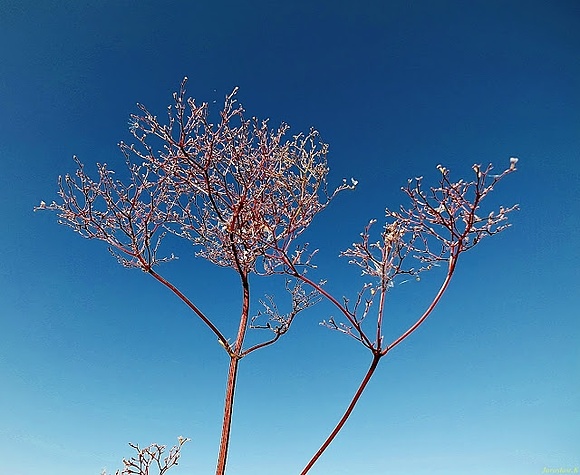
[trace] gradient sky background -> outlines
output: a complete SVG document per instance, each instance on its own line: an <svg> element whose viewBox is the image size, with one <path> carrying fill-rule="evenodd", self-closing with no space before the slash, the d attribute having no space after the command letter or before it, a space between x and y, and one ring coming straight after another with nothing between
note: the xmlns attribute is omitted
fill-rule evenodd
<svg viewBox="0 0 580 475"><path fill-rule="evenodd" d="M357 190L339 197L304 237L321 251L316 262L331 291L353 295L358 273L336 255L356 238L370 217L382 218L384 209L405 203L399 188L410 177L421 175L434 184L440 162L457 177L471 178L473 162L508 167L510 155L520 157L519 171L500 184L485 209L519 202L522 210L512 216L513 227L464 255L451 287L434 314L414 335L385 358L351 420L311 474L541 474L545 468L580 468L579 179L580 141L580 3L573 1L340 1L5 1L0 1L0 222L0 472L9 475L98 475L104 466L112 473L131 452L127 442L173 444L179 434L192 438L172 475L213 473L218 444L227 358L212 334L169 292L143 273L121 268L100 243L81 239L47 213L32 213L33 205L56 198L56 176L74 171L73 153L92 170L96 161L121 169L125 163L115 143L130 140L126 124L138 101L162 116L183 76L189 76L188 94L217 106L236 85L248 114L289 122L295 132L316 126L330 145L331 184L353 176L360 182ZM317 325L332 309L322 304L302 316L279 343L242 360L228 468L231 475L298 474L342 413L370 361L370 355L353 341ZM233 338L240 296L234 274L193 259L183 248L180 260L160 268ZM411 323L431 297L433 277L394 289L388 331L393 337ZM268 283L262 290L284 297L282 290Z"/></svg>

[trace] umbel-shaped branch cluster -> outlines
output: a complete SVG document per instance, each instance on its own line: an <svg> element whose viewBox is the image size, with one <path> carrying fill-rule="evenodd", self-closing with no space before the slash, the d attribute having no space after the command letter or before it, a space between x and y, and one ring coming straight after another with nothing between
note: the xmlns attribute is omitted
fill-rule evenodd
<svg viewBox="0 0 580 475"><path fill-rule="evenodd" d="M328 189L327 147L316 130L287 137L289 125L270 128L268 121L245 117L243 107L235 100L236 89L226 97L222 111L212 120L207 105L185 97L185 79L168 109L165 123L139 104L140 113L131 116L130 125L136 144L119 143L128 168L120 178L104 164L97 164L98 179L92 179L76 156L77 174L59 178L60 202L42 203L36 208L58 211L59 221L86 238L104 241L122 265L143 270L174 293L213 332L230 359L226 387L223 422L216 474L225 474L239 361L250 353L273 344L286 334L298 314L325 298L339 313L321 324L355 339L373 354L371 364L338 424L301 473L306 474L345 424L376 369L381 358L410 335L429 317L450 283L460 255L486 238L508 228L508 215L516 206L483 213L482 201L505 176L516 170L517 158L511 158L509 167L495 175L491 166L473 165L474 180L451 181L449 170L439 164L439 185L425 189L421 177L409 180L403 190L411 204L396 211L386 210L386 222L377 232L373 218L353 244L340 254L361 271L365 282L352 299L331 295L323 280L313 280L315 250L309 250L308 243L296 242L318 213L325 209L339 192L356 187L356 180L344 181L332 191ZM187 239L195 248L195 255L221 267L233 269L239 276L242 293L237 334L233 342L193 301L156 271L158 265L176 258L165 239L170 237ZM383 340L387 293L398 283L419 277L421 273L444 264L448 272L427 308L408 329L389 343ZM120 475L147 473L154 461L161 473L176 464L184 438L162 463L159 459L165 447L153 445L143 449L132 445L139 455L125 462L126 468ZM272 294L258 300L259 310L252 309L250 274L260 277L282 276L290 299L288 312L281 310ZM271 331L270 339L244 348L244 339L249 328Z"/></svg>
<svg viewBox="0 0 580 475"><path fill-rule="evenodd" d="M403 190L410 200L411 206L407 208L401 206L399 211L386 210L387 223L383 227L377 241L371 241L371 232L376 220L371 220L360 235L361 239L340 255L349 258L349 263L360 268L363 276L368 276L371 282L364 283L352 306L346 297L339 307L349 323L337 323L334 318L322 322L323 325L353 337L372 350L384 354L403 339L398 339L386 348L382 344L382 322L385 294L396 282L403 283L411 276L419 280L419 274L443 262L448 263L448 278L452 275L459 255L475 246L483 237L495 235L510 226L507 222L509 212L517 209L517 205L507 208L501 206L497 212L491 211L484 219L478 216L482 201L502 178L515 170L517 159L511 158L509 168L493 176L491 164L484 170L478 165L472 166L476 176L470 183L462 180L455 182L450 181L448 170L440 165L441 178L438 186L424 190L421 177L409 181ZM377 335L375 341L364 330L361 325L378 299L377 322Z"/></svg>
<svg viewBox="0 0 580 475"><path fill-rule="evenodd" d="M61 204L53 203L46 208L58 210L61 222L87 238L105 240L124 266L141 268L146 272L159 263L175 258L173 254L160 256L160 244L167 232L186 238L195 245L198 255L219 266L232 268L244 275L255 272L258 259L262 258L262 273L268 273L270 268L268 250L288 251L294 239L308 227L315 215L323 209L338 192L355 186L344 183L331 193L327 191L327 145L320 141L317 130L284 139L290 127L285 124L270 130L267 120L245 119L243 107L235 100L236 89L227 97L216 123L209 122L207 103L197 104L194 99L185 99L185 79L179 93L174 93L174 105L169 107L167 123L163 125L144 106L139 105L142 115L131 115L130 126L138 145L119 144L125 155L130 177L128 186L115 178L115 173L104 164L98 164L99 180L90 179L79 160L76 178L68 175L60 180Z"/></svg>

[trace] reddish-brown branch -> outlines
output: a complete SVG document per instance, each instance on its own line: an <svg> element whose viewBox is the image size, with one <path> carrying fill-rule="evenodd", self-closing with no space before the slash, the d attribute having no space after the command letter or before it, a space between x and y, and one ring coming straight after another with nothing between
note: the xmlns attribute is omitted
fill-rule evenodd
<svg viewBox="0 0 580 475"><path fill-rule="evenodd" d="M375 353L371 364L349 405L342 417L331 433L316 453L302 471L300 475L305 475L313 466L323 453L329 446L345 424L353 411L357 403L369 382L377 367L380 360L383 355L379 353Z"/></svg>
<svg viewBox="0 0 580 475"><path fill-rule="evenodd" d="M250 310L250 297L249 282L246 275L241 274L243 293L242 309L237 337L230 355L230 362L226 387L224 406L224 412L219 454L216 469L216 475L225 475L229 444L236 384L239 361L242 357L242 350L245 334L247 330L249 310Z"/></svg>
<svg viewBox="0 0 580 475"><path fill-rule="evenodd" d="M203 312L199 309L175 286L160 275L150 268L147 272L151 275L158 281L168 288L184 302L216 335L224 348L228 349L229 347L227 340L214 324L207 318Z"/></svg>
<svg viewBox="0 0 580 475"><path fill-rule="evenodd" d="M381 308L379 311L379 317L377 329L377 339L376 348L373 352L373 360L369 368L344 414L329 436L301 473L301 475L305 475L312 467L335 438L347 421L375 371L381 358L389 351L401 342L417 329L433 311L448 287L456 267L457 259L461 251L459 248L451 253L447 275L439 290L429 306L419 319L404 333L385 349L381 350L381 340L382 306L383 302L381 300Z"/></svg>
<svg viewBox="0 0 580 475"><path fill-rule="evenodd" d="M224 475L225 473L228 451L233 411L233 407L237 377L239 358L234 355L231 355L226 388L226 392L224 404L224 411L220 447L216 469L216 475Z"/></svg>
<svg viewBox="0 0 580 475"><path fill-rule="evenodd" d="M243 357L252 352L270 345L276 342L282 335L282 333L276 333L276 335L272 338L271 339L261 343L255 345L249 348L242 352L240 356Z"/></svg>
<svg viewBox="0 0 580 475"><path fill-rule="evenodd" d="M284 254L283 258L285 263L290 270L290 274L311 287L318 292L333 304L347 319L357 330L360 336L360 340L364 345L370 349L372 349L373 345L364 332L363 332L359 323L351 314L345 306L341 304L338 300L329 293L320 285L308 278L302 273L299 272L288 257Z"/></svg>
<svg viewBox="0 0 580 475"><path fill-rule="evenodd" d="M370 340L362 330L360 324L350 313L344 305L340 304L340 302L327 292L322 287L303 275L298 274L297 277L304 282L311 286L317 291L331 302L346 316L349 321L357 330L360 336L362 343L370 349L372 349L373 346Z"/></svg>
<svg viewBox="0 0 580 475"><path fill-rule="evenodd" d="M456 253L452 253L449 262L448 272L445 279L436 295L429 306L418 320L404 333L392 343L385 348L380 354L384 355L405 339L419 327L432 312L440 300L449 285L455 269L459 252Z"/></svg>
<svg viewBox="0 0 580 475"><path fill-rule="evenodd" d="M385 300L387 289L387 282L383 278L381 285L379 303L377 318L376 343L376 348L380 351L382 347L382 331L383 319L385 307Z"/></svg>

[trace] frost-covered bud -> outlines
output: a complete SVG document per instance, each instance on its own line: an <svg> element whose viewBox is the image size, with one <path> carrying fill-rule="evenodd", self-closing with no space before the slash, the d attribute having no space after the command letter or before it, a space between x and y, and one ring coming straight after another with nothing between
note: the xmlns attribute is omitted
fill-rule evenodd
<svg viewBox="0 0 580 475"><path fill-rule="evenodd" d="M511 157L510 160L510 170L515 170L516 165L518 161L518 158L514 157Z"/></svg>

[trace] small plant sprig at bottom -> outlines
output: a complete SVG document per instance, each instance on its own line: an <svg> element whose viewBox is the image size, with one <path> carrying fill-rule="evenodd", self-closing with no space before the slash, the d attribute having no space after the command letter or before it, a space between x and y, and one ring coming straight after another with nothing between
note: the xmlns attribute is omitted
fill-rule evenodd
<svg viewBox="0 0 580 475"><path fill-rule="evenodd" d="M142 449L138 445L130 443L128 444L138 453L129 459L123 459L124 469L115 471L115 475L155 475L151 470L157 470L157 475L163 475L172 467L177 465L181 454L181 449L184 444L191 440L180 436L178 438L178 444L172 447L167 455L162 459L167 446L152 444ZM107 475L106 470L102 470L101 475Z"/></svg>
<svg viewBox="0 0 580 475"><path fill-rule="evenodd" d="M517 158L510 159L509 167L499 174L492 174L493 168L474 165L475 178L471 181L451 181L449 170L439 164L439 185L425 189L422 178L411 179L403 189L411 204L396 211L386 210L386 223L373 239L375 220L371 220L355 242L340 255L359 268L366 281L352 299L332 295L324 281L311 278L318 271L313 261L317 252L299 239L315 218L342 192L355 189L358 183L354 178L329 191L327 155L328 149L316 130L286 138L289 126L283 123L277 128L270 128L268 120L245 119L243 107L235 100L236 88L227 98L214 124L210 119L207 105L185 97L185 79L170 106L164 123L140 104L140 113L131 116L130 129L136 144L119 143L127 165L128 181L118 180L106 164L97 164L98 179L91 179L79 159L77 173L59 178L59 202L42 203L34 209L57 211L60 222L85 238L105 241L111 253L124 267L140 269L169 290L207 327L229 358L225 389L222 429L215 475L225 475L239 364L242 359L279 341L290 329L297 315L325 299L335 307L339 316L325 319L322 325L349 336L372 353L371 364L338 424L301 472L306 475L344 426L383 357L414 332L430 315L448 287L461 254L508 227L508 216L518 205L483 214L481 202L505 176L516 170ZM239 278L241 300L238 313L231 317L238 330L230 337L201 306L158 272L158 266L178 258L170 250L171 237L188 241L194 247L194 256L235 272ZM405 332L388 344L383 333L387 293L397 283L443 264L447 267L446 275L428 307ZM166 447L154 444L144 449L131 445L139 455L127 461L120 475L147 474L153 465L162 473L177 464L184 437L162 462L161 456ZM283 275L288 296L286 313L272 295L256 299L253 294L253 279L266 279ZM252 346L244 345L248 330L261 331L268 336Z"/></svg>

